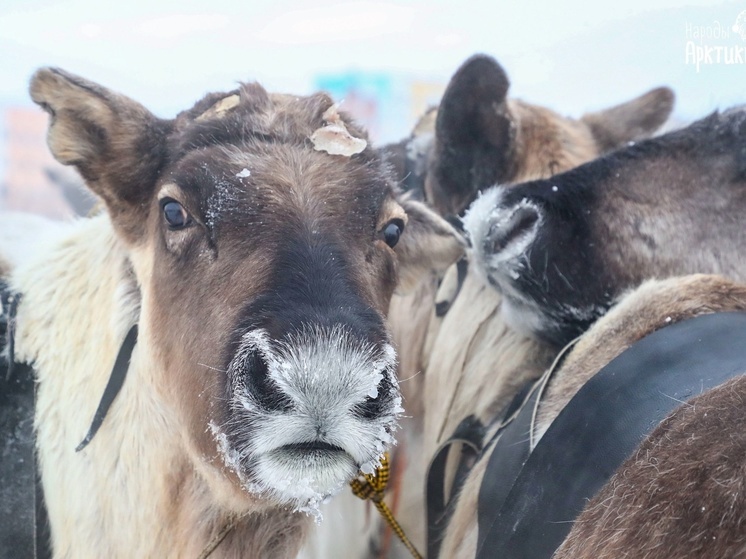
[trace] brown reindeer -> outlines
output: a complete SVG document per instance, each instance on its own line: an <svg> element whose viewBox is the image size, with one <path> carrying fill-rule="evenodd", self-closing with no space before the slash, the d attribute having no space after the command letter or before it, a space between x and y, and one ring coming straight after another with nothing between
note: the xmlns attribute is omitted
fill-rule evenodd
<svg viewBox="0 0 746 559"><path fill-rule="evenodd" d="M579 333L629 290L647 278L659 278L696 271L724 273L741 281L746 275L740 253L744 238L738 223L743 198L743 163L744 113L741 109L711 116L682 130L640 143L550 179L489 191L472 206L465 221L474 247L475 262L504 294L506 319L545 338L562 342ZM738 454L738 438L726 443L727 433L712 439L700 468L689 469L685 459L679 469L675 460L685 428L702 422L702 436L711 429L703 416L679 409L619 471L580 518L562 557L616 557L622 554L637 557L680 557L698 531L682 516L695 510L689 495L678 495L679 502L669 505L666 500L689 485L697 496L709 490L693 477L717 469L714 456L728 444ZM548 384L536 419L535 440L539 440L565 404L602 366L643 335L691 316L722 310L744 310L744 288L721 278L696 277L649 282L624 299L585 333ZM733 556L712 551L740 549L740 533L727 517L728 499L715 492L704 506L716 508L703 533L711 530L719 517L724 522L719 536L728 535L722 546L692 547L693 556ZM452 524L476 531L476 497L487 460L483 458L470 474ZM729 405L726 387L700 399L707 405ZM741 482L724 468L723 480L736 485ZM473 556L474 547L457 556ZM667 493L647 489L666 486ZM736 426L742 421L730 413Z"/></svg>
<svg viewBox="0 0 746 559"><path fill-rule="evenodd" d="M427 114L407 141L386 148L385 156L395 164L412 197L421 197L445 216L459 215L478 194L499 179L507 184L549 175L593 159L601 153L654 132L667 118L673 106L673 93L667 88L656 89L627 103L572 120L548 109L508 98L509 81L503 69L489 56L475 56L465 62L452 78L436 112ZM525 380L539 376L557 350L554 346L512 332L498 315L502 297L469 270L457 297L452 302L457 273L453 266L446 275L434 270L412 291L394 295L388 312L395 344L399 349L399 374L406 412L400 437L403 443L396 451L406 464L399 510L406 529L420 548L424 548L424 516L421 483L406 480L422 480L429 456L463 418L473 413L485 419L502 407ZM451 305L445 317L433 314L435 301Z"/></svg>
<svg viewBox="0 0 746 559"><path fill-rule="evenodd" d="M746 489L743 467L746 451L743 435L746 424L743 407L746 396L746 376L741 376L689 402L659 426L632 457L619 470L604 489L590 502L586 511L578 518L570 535L555 555L556 559L614 558L626 555L652 559L678 557L709 559L713 557L741 557L744 552L744 497Z"/></svg>
<svg viewBox="0 0 746 559"><path fill-rule="evenodd" d="M393 349L384 317L394 290L440 261L446 267L463 253L458 233L419 202L397 200L397 192L378 153L367 146L366 136L322 94L303 97L267 93L259 84L244 84L232 92L211 94L172 120L161 120L131 99L58 69L42 69L31 79L31 97L50 114L49 147L59 162L75 166L106 207L104 214L59 227L49 242L29 245L25 253L1 234L0 254L15 254L9 283L24 296L17 317L16 358L34 365L38 387L35 421L41 473L55 558L118 557L197 557L219 541L211 557L283 558L296 556L320 501L340 490L359 470L370 471L392 441L400 406ZM140 325L126 380L96 437L78 453L76 448L87 431L123 337L133 324Z"/></svg>
<svg viewBox="0 0 746 559"><path fill-rule="evenodd" d="M626 555L653 559L675 557L705 558L718 557L741 557L744 552L744 495L746 491L743 469L746 447L743 435L746 419L743 412L743 404L746 397L746 375L734 379L693 400L681 407L657 428L588 505L587 509L577 520L572 531L555 556L559 559L610 558Z"/></svg>

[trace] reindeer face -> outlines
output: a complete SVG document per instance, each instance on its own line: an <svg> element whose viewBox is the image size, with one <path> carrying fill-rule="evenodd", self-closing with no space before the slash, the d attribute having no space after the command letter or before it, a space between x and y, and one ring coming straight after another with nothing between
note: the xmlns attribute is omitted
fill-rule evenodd
<svg viewBox="0 0 746 559"><path fill-rule="evenodd" d="M511 325L562 346L582 333L627 291L648 279L699 273L716 273L739 279L746 277L742 254L744 234L741 217L746 200L743 141L746 136L746 113L740 108L704 118L683 129L640 142L549 179L490 189L473 203L465 219L465 227L472 240L474 265L506 298L501 310Z"/></svg>
<svg viewBox="0 0 746 559"><path fill-rule="evenodd" d="M450 263L460 255L463 245L452 228L417 203L397 200L387 173L374 151L365 147L364 133L338 115L324 94L305 98L268 94L255 83L230 94L211 95L172 121L159 120L132 101L60 71L43 70L32 81L32 95L54 115L49 144L60 161L77 165L93 191L103 198L117 232L129 248L142 295L141 339L154 355L154 386L183 423L186 442L199 470L210 482L271 503L302 507L335 492L361 469L371 469L392 439L401 405L395 374L395 356L383 314L400 279L432 265L422 249Z"/></svg>
<svg viewBox="0 0 746 559"><path fill-rule="evenodd" d="M310 146L292 150L280 138L272 142L251 137L231 146L212 146L189 153L167 171L152 205L151 230L153 245L152 309L160 348L169 356L164 359L173 383L187 370L203 401L210 429L207 449L217 441L222 460L251 491L267 492L280 500L309 501L334 492L342 482L376 459L391 442L396 416L401 409L395 373L395 357L382 316L397 280L395 248L408 217L394 200L386 180L373 159L357 161L316 151Z"/></svg>

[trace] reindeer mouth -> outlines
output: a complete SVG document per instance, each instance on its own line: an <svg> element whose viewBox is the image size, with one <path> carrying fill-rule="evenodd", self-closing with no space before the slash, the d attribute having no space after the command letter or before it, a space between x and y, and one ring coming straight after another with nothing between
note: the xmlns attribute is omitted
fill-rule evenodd
<svg viewBox="0 0 746 559"><path fill-rule="evenodd" d="M303 453L314 452L324 452L335 453L339 452L343 453L347 452L342 448L332 444L321 441L310 441L312 442L294 443L285 445L276 450L291 452L299 452Z"/></svg>
<svg viewBox="0 0 746 559"><path fill-rule="evenodd" d="M345 483L356 475L360 467L350 453L338 446L320 441L286 444L264 453L257 458L252 467L252 476L253 486L261 492L266 492L300 510L317 517L320 513L317 507L329 497L341 491Z"/></svg>
<svg viewBox="0 0 746 559"><path fill-rule="evenodd" d="M348 451L341 447L333 444L318 440L314 441L285 444L265 453L265 460L285 464L296 464L302 470L308 472L317 468L335 470L339 468L345 470L349 468L357 468L355 459Z"/></svg>

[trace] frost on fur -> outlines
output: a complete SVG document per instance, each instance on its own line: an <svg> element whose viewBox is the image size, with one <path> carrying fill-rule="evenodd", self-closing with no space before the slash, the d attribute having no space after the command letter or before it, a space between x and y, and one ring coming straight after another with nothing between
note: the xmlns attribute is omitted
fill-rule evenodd
<svg viewBox="0 0 746 559"><path fill-rule="evenodd" d="M383 382L395 386L396 354L391 344L385 344L383 350L356 338L343 327L324 328L309 326L281 341L271 340L267 332L261 329L251 330L243 335L241 344L228 369L229 381L235 401L231 423L223 428L211 428L226 465L241 475L251 467L253 473L250 479L241 478L247 490L272 496L318 518L318 507L330 496L339 492L346 483L361 471L371 473L379 463L383 452L395 442L393 436L399 414L403 411L400 395L380 392ZM259 354L267 366L268 382L292 403L287 410L266 409L246 384L244 365L250 354ZM374 418L364 418L355 413L356 407L371 399L380 397L385 410ZM339 452L324 450L297 450L297 445L314 443L340 448Z"/></svg>

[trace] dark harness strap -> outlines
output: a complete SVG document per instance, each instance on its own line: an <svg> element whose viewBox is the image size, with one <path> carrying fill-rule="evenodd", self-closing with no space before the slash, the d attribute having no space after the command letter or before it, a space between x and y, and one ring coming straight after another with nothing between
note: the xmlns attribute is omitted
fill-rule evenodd
<svg viewBox="0 0 746 559"><path fill-rule="evenodd" d="M514 433L526 432L531 422L532 411L540 393L533 382L529 382L513 399L507 410L500 418L504 420L517 412L514 419L505 428L500 428L491 440L484 445L485 427L475 416L468 416L459 424L453 434L439 447L429 465L426 480L427 544L427 557L439 557L442 540L454 509L455 502L454 498L459 495L469 473L484 451L490 451L494 447L504 459L502 466L504 473L512 471L514 480L529 455L529 447L515 440ZM446 470L449 458L454 448L460 446L456 470L450 491L446 492ZM493 479L487 491L496 499L504 498L511 486L501 487L504 482L503 477Z"/></svg>
<svg viewBox="0 0 746 559"><path fill-rule="evenodd" d="M585 384L554 421L516 476L495 466L503 461L498 452L492 452L479 498L479 529L477 559L500 557L515 559L550 558L569 532L575 519L585 505L652 430L674 409L691 398L746 372L746 313L727 312L702 316L666 327L640 340L613 360ZM488 489L495 478L510 478L498 481L500 486L510 485L506 498L493 498Z"/></svg>
<svg viewBox="0 0 746 559"><path fill-rule="evenodd" d="M455 507L455 497L459 494L473 465L487 452L493 452L496 447L502 458L502 475L492 480L493 487L489 489L495 499L504 498L510 486L528 457L530 449L529 438L524 435L530 431L535 410L546 385L569 351L576 344L577 339L567 344L558 354L549 369L538 379L528 381L514 396L506 408L486 427L474 416L467 417L459 424L453 434L438 449L428 468L426 480L426 496L428 557L438 557L443 537ZM446 468L451 451L459 445L461 449L451 490L446 496ZM484 437L494 426L496 429L490 440L485 443Z"/></svg>
<svg viewBox="0 0 746 559"><path fill-rule="evenodd" d="M506 428L499 432L491 452L487 469L480 487L478 506L479 537L488 529L483 525L491 520L491 509L502 507L506 500L514 482L530 455L530 435L534 411L540 397L540 391L534 388L515 418ZM493 471L500 474L493 475Z"/></svg>
<svg viewBox="0 0 746 559"><path fill-rule="evenodd" d="M434 558L438 556L443 535L449 521L453 509L452 505L454 496L458 495L472 466L480 455L484 433L484 427L476 416L469 416L458 425L452 436L439 447L429 465L426 478L427 549L427 557ZM457 469L450 492L446 495L445 481L447 464L452 448L460 443L461 449Z"/></svg>
<svg viewBox="0 0 746 559"><path fill-rule="evenodd" d="M87 434L75 450L78 452L87 446L98 431L103 422L108 411L123 385L130 363L132 353L137 342L138 330L137 323L131 327L124 340L118 354L103 394L95 413L90 427Z"/></svg>

